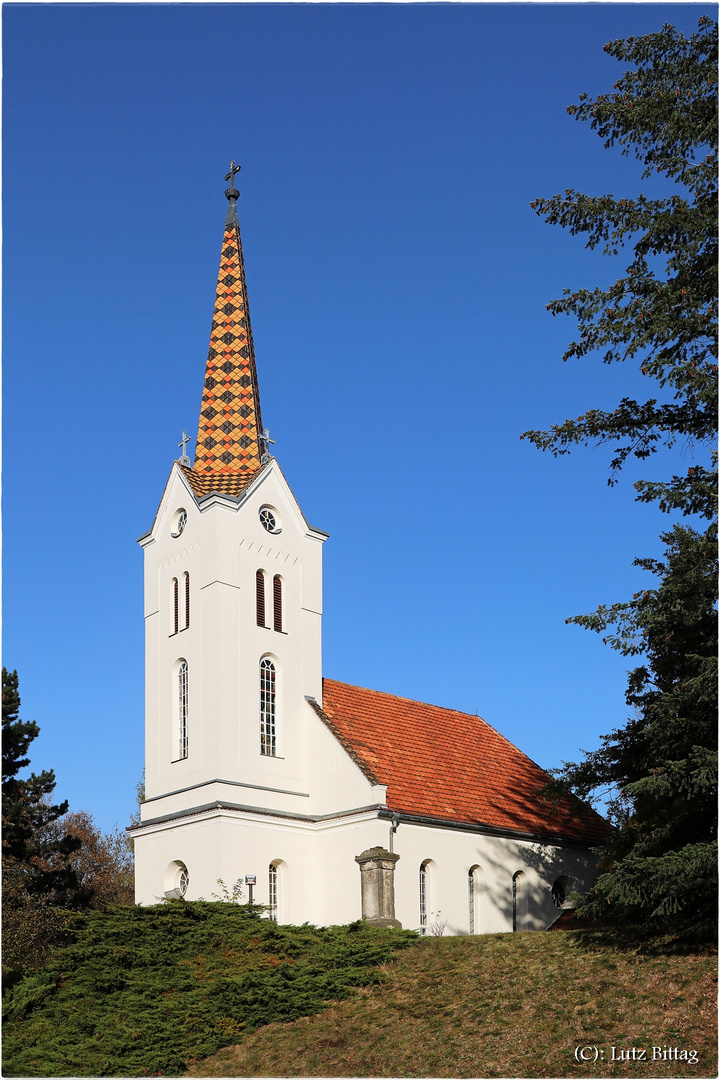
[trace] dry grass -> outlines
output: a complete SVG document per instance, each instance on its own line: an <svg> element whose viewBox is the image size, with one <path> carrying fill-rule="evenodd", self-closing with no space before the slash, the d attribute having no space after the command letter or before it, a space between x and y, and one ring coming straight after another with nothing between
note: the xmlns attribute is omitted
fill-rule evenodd
<svg viewBox="0 0 720 1080"><path fill-rule="evenodd" d="M387 978L380 986L358 990L351 999L330 1006L321 1013L286 1024L271 1024L192 1068L186 1076L457 1077L709 1077L717 1075L716 1007L717 958L706 953L652 955L614 946L598 935L584 940L575 932L424 940L383 967ZM686 1060L652 1060L653 1046L697 1052L697 1064ZM598 1061L577 1062L575 1052L578 1047L597 1047ZM635 1060L611 1060L614 1054L635 1049Z"/></svg>

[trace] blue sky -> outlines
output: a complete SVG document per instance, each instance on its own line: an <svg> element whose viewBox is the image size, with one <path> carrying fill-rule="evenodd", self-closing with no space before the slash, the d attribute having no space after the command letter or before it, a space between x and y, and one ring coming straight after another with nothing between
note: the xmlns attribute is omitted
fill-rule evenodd
<svg viewBox="0 0 720 1080"><path fill-rule="evenodd" d="M687 447L628 470L617 488L607 487L607 451L584 449L557 461L519 440L521 432L654 391L633 369L560 359L575 326L544 309L565 287L609 283L622 266L534 216L529 202L569 187L595 194L663 190L565 111L581 94L608 91L623 68L601 50L607 40L654 31L668 21L689 34L713 4L246 4L224 5L4 5L3 9L4 397L4 664L19 671L24 716L42 727L31 753L33 768L55 768L58 794L106 828L127 824L143 762L142 556L135 539L149 529L184 427L195 435L226 203L223 178L232 157L242 164L239 205L264 420L276 441L274 451L309 521L332 534L325 546L324 672L330 677L480 714L546 768L573 759L624 720L625 661L564 618L628 596L648 576L631 566L634 556L656 554L668 518L633 501L632 481L687 464Z"/></svg>

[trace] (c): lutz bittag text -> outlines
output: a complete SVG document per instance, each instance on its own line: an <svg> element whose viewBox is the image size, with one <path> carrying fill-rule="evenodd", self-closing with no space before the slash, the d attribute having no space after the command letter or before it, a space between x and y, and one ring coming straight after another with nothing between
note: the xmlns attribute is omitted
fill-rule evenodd
<svg viewBox="0 0 720 1080"><path fill-rule="evenodd" d="M607 1060L611 1062L620 1061L651 1061L655 1062L664 1061L685 1061L691 1064L698 1064L698 1054L696 1050L665 1045L661 1046L641 1047L623 1047L612 1045L606 1050L595 1045L576 1046L574 1057L579 1062L594 1062Z"/></svg>

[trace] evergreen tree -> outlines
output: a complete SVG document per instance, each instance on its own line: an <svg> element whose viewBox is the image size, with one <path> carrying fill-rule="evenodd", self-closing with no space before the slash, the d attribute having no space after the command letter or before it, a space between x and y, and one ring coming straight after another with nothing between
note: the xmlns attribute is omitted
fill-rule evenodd
<svg viewBox="0 0 720 1080"><path fill-rule="evenodd" d="M603 737L601 748L559 771L558 785L588 799L610 795L611 836L602 850L602 874L580 910L596 918L657 924L659 920L706 925L716 917L717 801L717 406L717 26L704 16L689 39L667 24L656 34L610 42L604 51L635 66L623 74L611 92L592 101L584 94L568 113L591 123L608 148L616 145L644 162L644 178L657 172L678 186L663 198L591 196L572 191L532 203L539 216L587 237L587 246L615 256L624 245L632 244L632 262L610 287L566 292L548 307L553 314L570 313L578 319L578 335L565 352L563 360L600 350L604 362L636 360L642 374L656 383L655 396L643 402L624 397L613 412L591 409L579 418L522 436L558 457L577 444L612 444L611 485L629 456L647 460L660 446L672 447L678 440L700 457L684 475L636 482L637 499L692 517L694 527L679 523L662 535L664 558L635 560L659 580L632 598L568 620L604 634L606 644L641 661L629 674L626 702L632 711L624 726Z"/></svg>
<svg viewBox="0 0 720 1080"><path fill-rule="evenodd" d="M80 847L81 839L64 833L51 835L48 828L68 811L68 801L55 805L49 801L56 784L54 771L47 770L21 778L17 775L30 765L29 746L40 732L36 722L19 719L20 701L17 671L10 672L2 668L2 843L4 884L13 882L12 892L22 889L31 894L53 893L57 900L66 900L68 892L77 888L76 875L67 862L71 854Z"/></svg>

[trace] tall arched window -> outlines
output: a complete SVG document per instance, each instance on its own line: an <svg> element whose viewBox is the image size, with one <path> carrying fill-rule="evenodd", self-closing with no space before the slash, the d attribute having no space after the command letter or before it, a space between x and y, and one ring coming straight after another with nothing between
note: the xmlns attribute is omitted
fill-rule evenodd
<svg viewBox="0 0 720 1080"><path fill-rule="evenodd" d="M256 571L256 615L257 625L265 628L265 576L262 570Z"/></svg>
<svg viewBox="0 0 720 1080"><path fill-rule="evenodd" d="M177 759L187 758L188 754L188 706L189 702L188 687L188 666L187 661L183 659L179 663L177 675L177 690L178 694L177 705Z"/></svg>
<svg viewBox="0 0 720 1080"><path fill-rule="evenodd" d="M273 661L265 656L260 663L260 751L263 756L275 756L276 752L276 673Z"/></svg>
<svg viewBox="0 0 720 1080"><path fill-rule="evenodd" d="M482 881L481 883L482 868L476 864L469 869L468 874L468 901L469 933L473 934L477 933L480 925L481 889Z"/></svg>
<svg viewBox="0 0 720 1080"><path fill-rule="evenodd" d="M513 931L521 931L527 929L527 896L526 875L521 870L513 874L512 885Z"/></svg>
<svg viewBox="0 0 720 1080"><path fill-rule="evenodd" d="M268 915L271 920L277 922L278 920L278 866L274 863L270 863L268 870Z"/></svg>
<svg viewBox="0 0 720 1080"><path fill-rule="evenodd" d="M189 628L190 622L190 585L189 572L184 572L184 589L185 611L185 615L184 628Z"/></svg>
<svg viewBox="0 0 720 1080"><path fill-rule="evenodd" d="M281 633L283 628L282 609L282 580L279 575L275 575L273 579L273 622L274 630Z"/></svg>
<svg viewBox="0 0 720 1080"><path fill-rule="evenodd" d="M425 934L427 929L428 921L429 899L429 861L425 860L420 866L419 875L419 924L421 933Z"/></svg>
<svg viewBox="0 0 720 1080"><path fill-rule="evenodd" d="M551 897L554 906L558 908L572 907L572 903L568 900L572 886L572 879L566 875L562 875L556 879L551 888Z"/></svg>
<svg viewBox="0 0 720 1080"><path fill-rule="evenodd" d="M177 635L179 628L179 584L177 578L172 578L172 633Z"/></svg>

